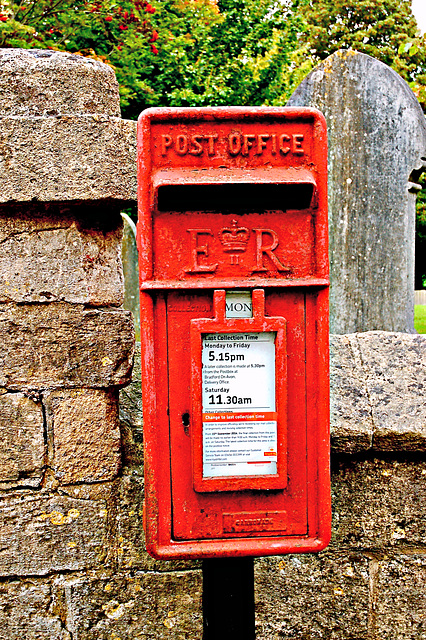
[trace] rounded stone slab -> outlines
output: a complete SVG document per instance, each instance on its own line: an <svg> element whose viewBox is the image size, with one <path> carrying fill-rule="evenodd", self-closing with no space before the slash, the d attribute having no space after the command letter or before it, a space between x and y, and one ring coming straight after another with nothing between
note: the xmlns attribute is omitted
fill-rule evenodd
<svg viewBox="0 0 426 640"><path fill-rule="evenodd" d="M89 58L65 52L31 49L12 49L0 49L0 116L22 116L26 117L41 116L100 114L111 116L120 116L119 95L118 85L113 69L107 65Z"/></svg>
<svg viewBox="0 0 426 640"><path fill-rule="evenodd" d="M388 66L370 56L352 51L338 51L313 70L291 96L288 106L314 106L323 112L327 122L329 142L329 214L331 285L330 297L331 333L340 334L377 330L413 333L414 307L414 247L415 225L415 182L423 169L426 153L426 122L419 103L406 82Z"/></svg>

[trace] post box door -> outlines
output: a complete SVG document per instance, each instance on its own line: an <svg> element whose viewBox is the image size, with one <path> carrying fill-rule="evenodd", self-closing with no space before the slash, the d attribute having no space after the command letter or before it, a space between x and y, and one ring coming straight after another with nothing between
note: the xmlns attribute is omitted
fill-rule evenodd
<svg viewBox="0 0 426 640"><path fill-rule="evenodd" d="M266 297L266 315L283 317L286 321L287 367L287 450L281 454L287 457L287 485L285 489L265 490L256 488L256 478L251 479L252 490L236 491L194 492L193 471L191 463L191 450L193 422L191 394L191 372L190 323L195 318L213 318L213 294L191 296L186 293L172 292L168 293L164 302L167 319L168 375L170 410L170 431L173 519L173 534L176 539L189 540L230 537L244 535L306 535L307 529L306 408L305 404L306 384L305 296L303 292L288 291L284 293L268 293Z"/></svg>

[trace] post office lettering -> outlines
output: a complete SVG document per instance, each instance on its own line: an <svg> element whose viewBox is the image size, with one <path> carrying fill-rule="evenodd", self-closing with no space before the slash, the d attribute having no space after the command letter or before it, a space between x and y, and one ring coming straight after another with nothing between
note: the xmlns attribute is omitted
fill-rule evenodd
<svg viewBox="0 0 426 640"><path fill-rule="evenodd" d="M280 156L284 157L290 155L301 156L305 155L304 142L304 135L300 133L282 133L276 132L270 133L266 132L260 133L244 133L236 131L230 133L226 138L220 139L218 134L202 133L192 135L184 133L161 135L160 145L162 157L175 153L179 156L216 156L220 147L232 157L240 156Z"/></svg>
<svg viewBox="0 0 426 640"><path fill-rule="evenodd" d="M218 136L217 134L197 134L193 135L181 134L174 136L167 134L163 134L161 137L161 155L164 156L168 155L172 151L173 151L180 156L190 155L199 156L205 153L210 156L214 156L216 153L216 148L215 146Z"/></svg>

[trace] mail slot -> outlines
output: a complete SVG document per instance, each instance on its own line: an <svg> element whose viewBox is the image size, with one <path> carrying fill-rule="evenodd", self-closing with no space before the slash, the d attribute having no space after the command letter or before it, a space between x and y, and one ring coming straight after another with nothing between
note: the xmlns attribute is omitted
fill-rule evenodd
<svg viewBox="0 0 426 640"><path fill-rule="evenodd" d="M146 496L144 507L147 552L157 558L263 555L318 551L328 545L330 528L328 330L327 153L325 121L320 112L309 108L231 108L148 109L141 114L138 125L138 157L139 203L138 242L140 266L142 369Z"/></svg>

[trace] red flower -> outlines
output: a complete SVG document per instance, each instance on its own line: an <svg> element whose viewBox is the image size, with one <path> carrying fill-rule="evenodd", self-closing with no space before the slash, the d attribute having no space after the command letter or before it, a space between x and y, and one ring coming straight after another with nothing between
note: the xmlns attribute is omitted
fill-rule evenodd
<svg viewBox="0 0 426 640"><path fill-rule="evenodd" d="M155 8L151 6L153 5L147 4L145 8L145 11L152 14L155 13Z"/></svg>
<svg viewBox="0 0 426 640"><path fill-rule="evenodd" d="M153 44L151 44L151 50L156 56L159 52L159 51L155 45Z"/></svg>
<svg viewBox="0 0 426 640"><path fill-rule="evenodd" d="M122 50L122 46L118 45L117 48L117 49L121 51Z"/></svg>
<svg viewBox="0 0 426 640"><path fill-rule="evenodd" d="M0 15L0 21L5 22L8 20L8 17L4 15Z"/></svg>
<svg viewBox="0 0 426 640"><path fill-rule="evenodd" d="M123 30L127 30L128 28L128 26L126 25L119 25L119 29L123 31Z"/></svg>
<svg viewBox="0 0 426 640"><path fill-rule="evenodd" d="M155 29L152 33L152 35L149 41L151 44L151 42L155 42L158 38L158 33Z"/></svg>
<svg viewBox="0 0 426 640"><path fill-rule="evenodd" d="M105 21L109 22L113 21L113 17L111 16L106 16L105 19Z"/></svg>
<svg viewBox="0 0 426 640"><path fill-rule="evenodd" d="M128 11L125 11L123 14L124 19L127 19L128 15Z"/></svg>

